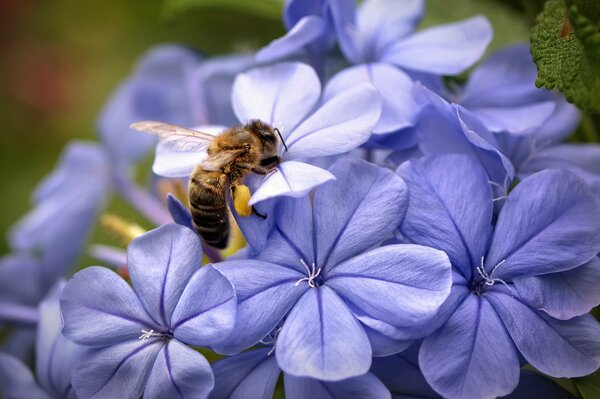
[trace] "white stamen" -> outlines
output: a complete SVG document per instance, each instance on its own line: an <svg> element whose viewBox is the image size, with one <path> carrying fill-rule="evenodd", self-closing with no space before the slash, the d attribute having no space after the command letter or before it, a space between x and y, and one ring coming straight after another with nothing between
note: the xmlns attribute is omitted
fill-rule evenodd
<svg viewBox="0 0 600 399"><path fill-rule="evenodd" d="M148 339L152 337L160 337L163 335L159 333L155 333L152 329L148 331L141 329L143 330L141 330L143 334L137 339L141 340L145 340Z"/></svg>
<svg viewBox="0 0 600 399"><path fill-rule="evenodd" d="M508 285L503 279L497 278L493 278L494 273L498 268L506 263L506 260L503 260L493 267L492 271L488 274L485 269L484 262L484 257L481 257L480 265L476 269L480 275L483 279L485 285L489 286L493 286L497 282L499 282L506 286L508 289L512 289Z"/></svg>
<svg viewBox="0 0 600 399"><path fill-rule="evenodd" d="M295 286L297 286L303 281L307 281L308 285L312 288L316 288L317 286L314 280L319 276L321 272L321 268L317 269L315 264L313 261L312 265L312 269L308 267L308 266L303 259L300 259L300 261L305 268L306 268L308 276L300 279L295 283Z"/></svg>

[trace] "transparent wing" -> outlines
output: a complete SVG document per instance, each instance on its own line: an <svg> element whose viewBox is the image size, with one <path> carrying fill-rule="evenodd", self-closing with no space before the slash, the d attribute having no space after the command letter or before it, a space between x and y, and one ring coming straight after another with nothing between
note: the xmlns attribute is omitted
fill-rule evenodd
<svg viewBox="0 0 600 399"><path fill-rule="evenodd" d="M242 154L246 150L242 149L234 149L230 150L224 150L214 154L210 155L201 165L203 169L208 170L218 170L224 165L233 162L235 158Z"/></svg>
<svg viewBox="0 0 600 399"><path fill-rule="evenodd" d="M177 151L204 151L216 137L215 135L161 122L151 121L141 121L132 124L130 127L136 130L152 134L159 136L162 142L167 142L171 143L171 148Z"/></svg>

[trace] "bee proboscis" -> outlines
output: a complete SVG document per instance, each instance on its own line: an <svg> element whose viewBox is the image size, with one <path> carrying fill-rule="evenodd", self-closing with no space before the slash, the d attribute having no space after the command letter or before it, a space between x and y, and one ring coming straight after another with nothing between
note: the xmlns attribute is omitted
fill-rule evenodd
<svg viewBox="0 0 600 399"><path fill-rule="evenodd" d="M190 176L189 187L189 203L194 227L206 243L217 248L226 248L230 231L226 193L228 186L232 200L236 207L240 206L240 215L245 216L252 213L265 218L252 207L244 206L236 198L236 190L240 187L240 191L247 195L247 191L243 186L245 177L251 173L265 175L275 171L280 162L280 145L285 146L279 130L260 120L252 120L246 124L227 129L218 135L214 135L161 122L143 121L132 124L131 128L160 136L161 141L172 141L176 150L187 151L206 151L207 157L201 164L197 165Z"/></svg>

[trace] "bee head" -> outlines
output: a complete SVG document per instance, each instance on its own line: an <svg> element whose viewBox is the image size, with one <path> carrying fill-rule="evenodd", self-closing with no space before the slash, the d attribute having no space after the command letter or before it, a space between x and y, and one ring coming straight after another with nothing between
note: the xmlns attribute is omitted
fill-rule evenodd
<svg viewBox="0 0 600 399"><path fill-rule="evenodd" d="M253 132L254 134L258 136L263 144L264 149L269 152L273 151L277 151L280 141L287 150L287 147L284 142L280 132L277 128L274 128L268 124L259 120L253 120L248 123L247 128Z"/></svg>

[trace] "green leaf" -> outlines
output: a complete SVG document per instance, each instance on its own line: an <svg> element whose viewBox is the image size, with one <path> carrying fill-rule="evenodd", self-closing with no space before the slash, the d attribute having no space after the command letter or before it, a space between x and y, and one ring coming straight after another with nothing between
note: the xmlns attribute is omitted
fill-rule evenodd
<svg viewBox="0 0 600 399"><path fill-rule="evenodd" d="M240 13L249 14L266 18L275 19L279 22L283 6L283 0L166 0L165 5L166 12L170 14L175 14L192 9L210 8L211 9L219 8L234 11Z"/></svg>
<svg viewBox="0 0 600 399"><path fill-rule="evenodd" d="M600 13L600 2L593 0L582 0L578 1L568 0L551 0L546 3L544 10L539 16L531 37L531 51L538 70L537 86L552 89L556 88L564 94L567 100L586 110L595 111L600 110L600 33L598 17Z"/></svg>
<svg viewBox="0 0 600 399"><path fill-rule="evenodd" d="M586 377L573 379L581 395L585 399L596 399L600 398L600 371L599 371Z"/></svg>

